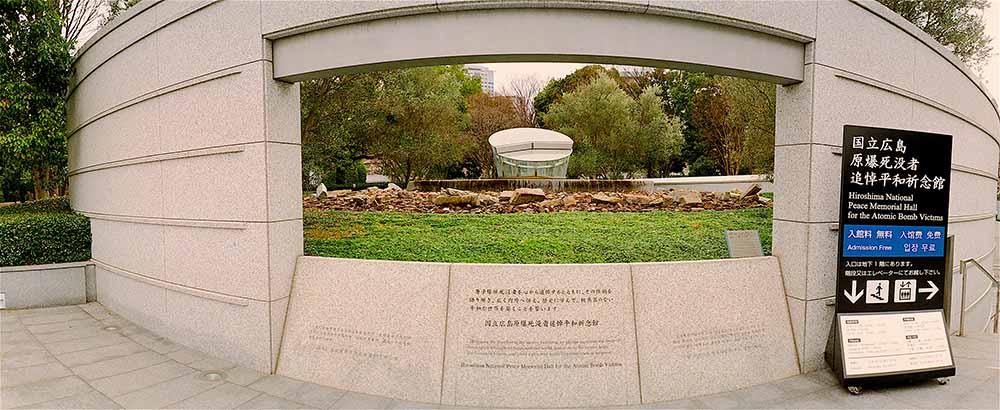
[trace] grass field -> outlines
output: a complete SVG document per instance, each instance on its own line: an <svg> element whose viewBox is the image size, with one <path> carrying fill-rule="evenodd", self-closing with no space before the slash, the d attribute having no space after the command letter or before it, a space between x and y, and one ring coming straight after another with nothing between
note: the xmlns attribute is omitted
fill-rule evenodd
<svg viewBox="0 0 1000 410"><path fill-rule="evenodd" d="M621 213L564 212L543 214L449 215L304 210L305 250L306 255L348 258L438 262L494 263L603 263L717 259L727 257L724 230L754 229L759 231L765 254L770 254L772 209L766 208L729 211Z"/></svg>

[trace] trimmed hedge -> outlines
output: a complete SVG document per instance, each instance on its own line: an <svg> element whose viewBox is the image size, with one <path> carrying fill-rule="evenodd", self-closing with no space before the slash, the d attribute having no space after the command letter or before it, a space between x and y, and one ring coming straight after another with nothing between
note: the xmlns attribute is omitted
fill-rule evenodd
<svg viewBox="0 0 1000 410"><path fill-rule="evenodd" d="M90 259L91 237L89 220L84 216L71 211L67 198L50 199L0 207L0 266L14 266L85 261Z"/></svg>

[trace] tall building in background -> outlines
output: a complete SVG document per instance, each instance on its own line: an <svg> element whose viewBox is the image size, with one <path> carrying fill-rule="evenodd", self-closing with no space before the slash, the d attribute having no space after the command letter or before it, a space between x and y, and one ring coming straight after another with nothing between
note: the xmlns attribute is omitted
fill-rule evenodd
<svg viewBox="0 0 1000 410"><path fill-rule="evenodd" d="M465 69L468 74L480 78L483 91L491 95L494 95L494 71L485 66L479 65L465 65Z"/></svg>

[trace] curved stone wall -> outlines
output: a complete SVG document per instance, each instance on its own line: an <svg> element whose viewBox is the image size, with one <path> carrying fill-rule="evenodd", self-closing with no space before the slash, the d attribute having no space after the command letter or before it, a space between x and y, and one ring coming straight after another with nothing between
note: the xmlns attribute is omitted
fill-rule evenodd
<svg viewBox="0 0 1000 410"><path fill-rule="evenodd" d="M548 60L640 63L750 76L779 83L776 145L774 251L782 266L785 290L803 370L819 368L832 314L837 233L829 228L837 219L841 135L844 124L910 129L954 135L951 231L956 235L956 258L994 258L993 221L1000 123L995 106L972 74L939 44L877 3L848 1L731 3L720 1L388 1L143 1L96 34L78 53L69 105L70 184L73 206L93 219L93 255L98 267L98 299L108 307L168 337L253 368L269 372L275 367L296 258L301 255L299 85L275 79L297 80L332 73L433 63ZM519 19L553 24L533 43L516 34ZM610 30L610 43L591 38L584 26L560 25L559 21L592 21ZM464 40L493 29L491 22L509 25L486 45ZM408 43L398 35L419 29L435 42ZM970 324L985 321L986 306L971 312ZM340 42L344 49L316 49L321 42ZM666 49L662 35L676 40Z"/></svg>

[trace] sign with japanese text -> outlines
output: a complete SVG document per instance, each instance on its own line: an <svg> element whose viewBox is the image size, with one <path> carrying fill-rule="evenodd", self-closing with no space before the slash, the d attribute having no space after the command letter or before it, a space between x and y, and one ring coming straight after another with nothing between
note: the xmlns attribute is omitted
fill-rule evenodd
<svg viewBox="0 0 1000 410"><path fill-rule="evenodd" d="M840 229L837 287L837 313L844 313L943 309L944 272L947 267L944 253L948 212L952 136L910 131L852 126L845 126L844 131Z"/></svg>
<svg viewBox="0 0 1000 410"><path fill-rule="evenodd" d="M844 130L836 306L835 337L828 345L827 358L834 370L848 387L893 379L947 377L955 374L943 315L945 278L947 267L945 248L948 216L952 137L948 135L845 125Z"/></svg>

